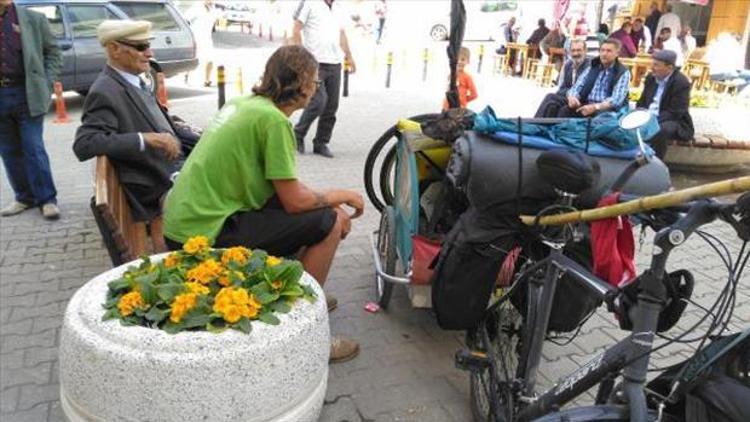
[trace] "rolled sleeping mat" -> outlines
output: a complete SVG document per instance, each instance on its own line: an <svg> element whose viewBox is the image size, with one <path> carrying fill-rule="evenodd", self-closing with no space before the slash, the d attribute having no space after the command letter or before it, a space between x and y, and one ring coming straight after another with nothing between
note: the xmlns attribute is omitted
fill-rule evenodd
<svg viewBox="0 0 750 422"><path fill-rule="evenodd" d="M517 145L505 144L473 131L466 131L462 137L455 141L451 158L446 169L447 176L455 186L466 194L470 203L480 212L492 212L512 214L518 211L525 213L536 213L557 198L551 182L542 178L537 167L536 160L546 150L524 147L522 153L522 167L521 202L517 202L519 170L519 150ZM670 174L665 164L654 155L647 164L636 170L621 192L638 195L651 195L667 191L671 186ZM601 197L629 165L634 160L596 156L592 158L599 163L601 174L597 184L581 193L578 198L576 204L579 208L593 208Z"/></svg>

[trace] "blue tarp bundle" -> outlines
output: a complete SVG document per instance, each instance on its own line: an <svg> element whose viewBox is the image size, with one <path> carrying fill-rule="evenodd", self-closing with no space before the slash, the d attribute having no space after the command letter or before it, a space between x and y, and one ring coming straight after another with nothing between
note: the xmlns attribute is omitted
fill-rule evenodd
<svg viewBox="0 0 750 422"><path fill-rule="evenodd" d="M617 113L613 112L606 112L592 118L590 140L588 151L588 155L628 159L635 157L640 151L635 131L622 129L619 125L619 120L627 111ZM543 124L521 123L521 132L523 136L522 144L531 148L548 149L563 146L567 146L575 149L586 150L586 136L587 118L571 118L564 122L556 124ZM518 119L506 118L497 118L492 108L488 106L475 117L473 130L486 134L501 142L516 145L518 141ZM640 129L642 138L646 140L650 139L660 130L657 120L652 117L648 124ZM647 153L653 154L653 150L647 146Z"/></svg>

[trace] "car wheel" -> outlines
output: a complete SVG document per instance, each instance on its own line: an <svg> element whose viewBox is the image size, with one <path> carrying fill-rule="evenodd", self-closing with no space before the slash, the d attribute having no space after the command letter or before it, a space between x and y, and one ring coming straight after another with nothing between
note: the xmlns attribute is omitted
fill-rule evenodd
<svg viewBox="0 0 750 422"><path fill-rule="evenodd" d="M430 37L435 41L445 41L448 37L448 29L444 25L440 24L436 24L431 28L430 33Z"/></svg>

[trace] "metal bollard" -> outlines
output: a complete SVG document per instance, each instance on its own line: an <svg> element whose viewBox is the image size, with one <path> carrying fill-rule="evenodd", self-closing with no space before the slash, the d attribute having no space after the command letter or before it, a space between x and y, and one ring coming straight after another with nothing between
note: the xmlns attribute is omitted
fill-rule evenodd
<svg viewBox="0 0 750 422"><path fill-rule="evenodd" d="M226 98L225 93L226 86L225 85L225 66L221 65L217 67L217 76L218 98L218 108L221 109L225 103Z"/></svg>
<svg viewBox="0 0 750 422"><path fill-rule="evenodd" d="M348 97L349 91L349 84L350 66L349 62L345 58L344 63L344 70L343 87L343 91L342 96L344 97Z"/></svg>
<svg viewBox="0 0 750 422"><path fill-rule="evenodd" d="M244 89L243 78L242 69L243 68L239 67L237 73L237 88L239 95L243 95L244 93Z"/></svg>
<svg viewBox="0 0 750 422"><path fill-rule="evenodd" d="M393 52L388 52L387 55L387 69L386 82L385 86L386 88L390 88L392 70L393 60Z"/></svg>
<svg viewBox="0 0 750 422"><path fill-rule="evenodd" d="M429 50L428 48L424 48L423 53L423 63L422 82L426 81L427 77L427 73L429 57Z"/></svg>
<svg viewBox="0 0 750 422"><path fill-rule="evenodd" d="M479 50L478 64L477 71L478 74L482 72L481 71L483 60L485 49L485 48L484 44L481 44Z"/></svg>

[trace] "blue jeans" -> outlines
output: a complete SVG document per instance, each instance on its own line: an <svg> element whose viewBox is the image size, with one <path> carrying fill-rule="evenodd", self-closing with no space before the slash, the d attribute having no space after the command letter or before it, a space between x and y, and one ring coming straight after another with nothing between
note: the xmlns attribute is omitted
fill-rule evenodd
<svg viewBox="0 0 750 422"><path fill-rule="evenodd" d="M25 86L16 87L0 87L0 153L10 184L14 191L16 201L32 206L37 206L49 203L56 203L56 191L51 172L48 156L45 149L42 135L44 115L30 116L26 99Z"/></svg>

